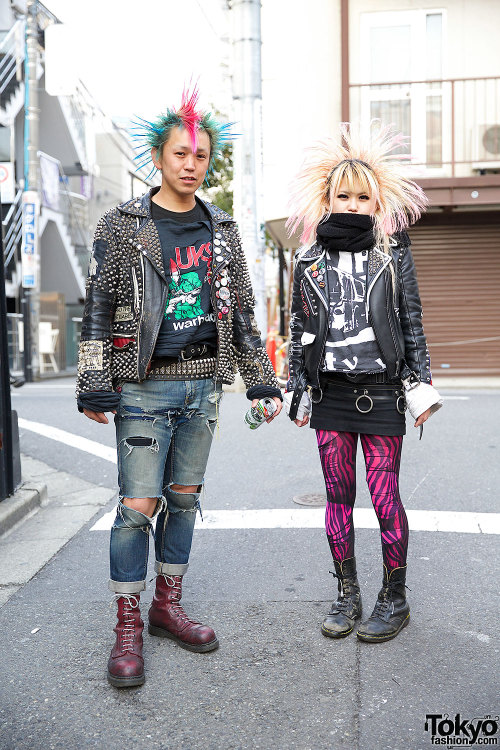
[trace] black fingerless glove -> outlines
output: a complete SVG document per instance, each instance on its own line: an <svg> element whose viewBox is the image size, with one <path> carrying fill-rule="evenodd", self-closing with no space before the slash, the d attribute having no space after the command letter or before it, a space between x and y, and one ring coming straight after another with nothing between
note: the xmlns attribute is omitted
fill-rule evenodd
<svg viewBox="0 0 500 750"><path fill-rule="evenodd" d="M250 387L246 392L246 395L249 400L259 399L259 400L265 397L278 397L282 402L283 398L282 395L281 390L275 387L267 385L258 385Z"/></svg>
<svg viewBox="0 0 500 750"><path fill-rule="evenodd" d="M94 412L99 412L113 411L117 409L120 402L120 394L114 391L93 391L88 392L83 392L78 395L77 402L78 409L81 414L85 408Z"/></svg>

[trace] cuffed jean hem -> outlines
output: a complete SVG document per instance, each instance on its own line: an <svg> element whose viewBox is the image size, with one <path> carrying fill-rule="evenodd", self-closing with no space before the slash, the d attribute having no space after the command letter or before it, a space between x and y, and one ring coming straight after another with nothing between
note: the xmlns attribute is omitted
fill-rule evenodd
<svg viewBox="0 0 500 750"><path fill-rule="evenodd" d="M155 573L172 576L183 576L187 571L189 564L181 564L163 563L155 560Z"/></svg>
<svg viewBox="0 0 500 750"><path fill-rule="evenodd" d="M122 582L109 579L108 586L111 591L118 594L137 594L146 589L146 581Z"/></svg>

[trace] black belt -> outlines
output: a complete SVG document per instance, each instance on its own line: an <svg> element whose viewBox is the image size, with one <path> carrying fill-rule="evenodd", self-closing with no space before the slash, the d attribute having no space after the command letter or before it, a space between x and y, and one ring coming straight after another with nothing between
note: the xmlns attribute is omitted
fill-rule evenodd
<svg viewBox="0 0 500 750"><path fill-rule="evenodd" d="M207 344L190 344L180 351L177 356L167 357L154 357L151 362L151 368L165 367L175 363L182 362L215 356L215 348Z"/></svg>
<svg viewBox="0 0 500 750"><path fill-rule="evenodd" d="M325 384L329 382L340 383L365 384L385 384L390 383L387 371L383 371L374 373L357 373L355 374L335 372L325 372L321 373L321 381Z"/></svg>

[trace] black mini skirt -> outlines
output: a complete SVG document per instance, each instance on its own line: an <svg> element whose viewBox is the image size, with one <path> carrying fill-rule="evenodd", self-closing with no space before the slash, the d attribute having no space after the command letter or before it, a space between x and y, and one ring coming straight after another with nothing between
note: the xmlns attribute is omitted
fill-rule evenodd
<svg viewBox="0 0 500 750"><path fill-rule="evenodd" d="M360 374L354 377L336 373L320 378L322 394L321 400L317 403L313 403L310 426L315 429L343 432L352 432L375 435L397 436L406 434L405 415L405 402L403 388L400 383L379 382L387 379L384 373L373 375Z"/></svg>

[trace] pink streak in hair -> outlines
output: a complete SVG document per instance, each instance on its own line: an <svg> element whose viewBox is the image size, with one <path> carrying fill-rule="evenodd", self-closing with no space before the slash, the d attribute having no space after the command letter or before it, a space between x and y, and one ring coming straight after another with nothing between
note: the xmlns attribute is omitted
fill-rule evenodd
<svg viewBox="0 0 500 750"><path fill-rule="evenodd" d="M199 91L196 84L190 94L188 88L184 88L182 95L181 104L180 108L175 112L181 120L189 135L193 151L196 152L197 148L197 131L202 118L200 114L196 109L199 97Z"/></svg>

